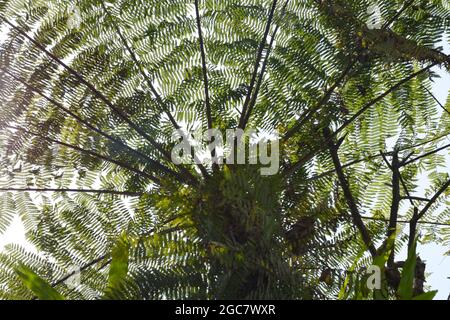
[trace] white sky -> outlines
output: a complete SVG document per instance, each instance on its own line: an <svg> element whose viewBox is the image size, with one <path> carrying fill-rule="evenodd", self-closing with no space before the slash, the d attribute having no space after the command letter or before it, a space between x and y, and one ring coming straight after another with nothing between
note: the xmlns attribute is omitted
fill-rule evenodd
<svg viewBox="0 0 450 320"><path fill-rule="evenodd" d="M427 278L427 284L430 285L433 290L438 290L438 293L435 299L447 299L450 294L450 257L444 255L450 248L445 248L436 244L432 244L423 246L419 244L417 250L423 260L425 260L427 264L426 271L431 273ZM433 89L433 93L443 106L445 105L450 88L450 74L444 69L435 68L434 70L440 74L441 78L437 79ZM450 45L448 40L447 42L441 44L444 48L444 52L450 56ZM447 171L450 167L450 156L448 150L447 150L439 154L445 154L447 157ZM402 252L405 257L407 252ZM426 180L423 184L427 184Z"/></svg>

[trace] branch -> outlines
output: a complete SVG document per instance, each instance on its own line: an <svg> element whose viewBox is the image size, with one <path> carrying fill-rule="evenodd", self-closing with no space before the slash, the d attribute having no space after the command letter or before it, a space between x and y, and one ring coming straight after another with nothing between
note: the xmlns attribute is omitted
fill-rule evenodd
<svg viewBox="0 0 450 320"><path fill-rule="evenodd" d="M128 118L126 114L118 108L113 105L108 99L89 82L84 79L80 74L73 69L67 65L60 59L50 52L43 46L35 40L29 36L26 32L21 29L13 24L4 17L0 16L9 26L21 34L49 57L56 62L74 76L83 84L87 87L102 101L114 112L133 129L149 142L153 147L166 157L167 160L171 161L171 154L167 151L149 135L142 129Z"/></svg>
<svg viewBox="0 0 450 320"><path fill-rule="evenodd" d="M270 43L265 56L261 70L259 74L258 80L256 84L255 91L251 99L247 113L245 116L242 126L244 130L250 118L252 111L255 106L259 91L262 84L268 61L270 54L271 53L276 35L279 29L279 25L277 25L271 37ZM281 19L284 16L286 8L289 3L289 0L287 0L283 6L281 15Z"/></svg>
<svg viewBox="0 0 450 320"><path fill-rule="evenodd" d="M419 208L415 207L413 213L413 215L409 223L409 229L408 248L408 253L414 245L416 240L417 226L417 225L419 221L418 214L418 209Z"/></svg>
<svg viewBox="0 0 450 320"><path fill-rule="evenodd" d="M213 122L209 90L209 83L207 71L207 66L204 41L201 24L201 20L200 16L198 0L194 0L195 7L195 11L199 43L201 58L202 70L204 86L206 113L207 125L208 129L213 129ZM216 149L212 148L210 151L212 159L216 157ZM213 171L218 171L218 164L213 161L212 165Z"/></svg>
<svg viewBox="0 0 450 320"><path fill-rule="evenodd" d="M442 223L426 221L417 221L418 224L426 224L433 225L437 226L450 227L450 223ZM361 216L362 219L366 220L379 221L389 223L389 220L387 219L364 216ZM409 224L410 222L410 220L397 220L397 223L402 223Z"/></svg>
<svg viewBox="0 0 450 320"><path fill-rule="evenodd" d="M400 164L398 152L394 152L392 163L389 163L386 157L382 155L384 160L389 168L392 170L392 199L389 220L388 230L386 235L386 239L390 239L395 234L397 227L397 221L401 198L400 189L400 183L401 175L399 170ZM392 240L392 249L390 255L388 259L388 266L390 266L394 263L395 255L395 249L394 251L395 243L395 237Z"/></svg>
<svg viewBox="0 0 450 320"><path fill-rule="evenodd" d="M408 165L421 159L429 156L439 152L449 147L450 147L450 144L448 144L444 146L429 152L405 162L404 166Z"/></svg>
<svg viewBox="0 0 450 320"><path fill-rule="evenodd" d="M205 100L206 110L206 116L208 125L208 129L212 129L213 127L212 113L211 109L209 91L209 86L207 72L207 67L205 49L202 31L198 0L194 0L197 28L198 32L199 42L201 57L202 69L204 85Z"/></svg>
<svg viewBox="0 0 450 320"><path fill-rule="evenodd" d="M418 213L417 220L421 219L427 212L431 207L438 199L450 186L450 178L435 194L421 211Z"/></svg>
<svg viewBox="0 0 450 320"><path fill-rule="evenodd" d="M404 11L405 11L413 4L415 0L411 0L407 2L406 2L400 10L390 19L383 24L382 29L386 29L402 15Z"/></svg>
<svg viewBox="0 0 450 320"><path fill-rule="evenodd" d="M102 261L109 257L109 254L105 254L87 263L81 267L79 269L72 272L59 279L53 283L52 284L53 288L54 287L63 283L78 272L81 272ZM158 228L172 221L179 216L174 217L176 218L171 218L166 221L163 222L160 226L153 228L149 231L143 235L139 236L139 240L140 240L144 237L148 236L155 232ZM165 230L163 230L157 233L161 235L180 230L177 226L173 228L169 228ZM104 263L100 268L101 269L105 268L110 262L111 264L111 259L110 259Z"/></svg>
<svg viewBox="0 0 450 320"><path fill-rule="evenodd" d="M409 234L408 249L412 248L416 240L417 226L418 223L421 223L420 220L437 200L446 190L450 185L450 180L448 180L436 193L430 200L423 209L419 212L418 208L416 208L415 206L413 215L410 221L409 222Z"/></svg>
<svg viewBox="0 0 450 320"><path fill-rule="evenodd" d="M69 115L73 118L79 123L84 125L91 130L97 133L106 138L112 142L125 148L130 151L130 152L147 161L162 171L166 173L174 176L175 178L183 180L183 178L178 175L178 173L170 169L156 161L139 151L132 148L126 144L122 141L108 134L96 127L91 124L58 102L44 94L38 89L34 86L27 83L23 80L17 77L13 74L6 70L3 71L9 75L16 80L58 108Z"/></svg>
<svg viewBox="0 0 450 320"><path fill-rule="evenodd" d="M371 107L382 100L387 96L397 90L403 85L418 76L427 71L440 63L436 62L431 64L408 76L400 81L380 95L369 102L364 106L354 115L349 119L340 127L332 134L332 137L338 134L349 125L354 122L357 118Z"/></svg>
<svg viewBox="0 0 450 320"><path fill-rule="evenodd" d="M55 188L44 188L40 189L36 188L0 188L0 192L64 192L85 193L104 194L121 195L134 197L143 195L145 193L139 192L122 191L108 190L103 190L85 189Z"/></svg>
<svg viewBox="0 0 450 320"><path fill-rule="evenodd" d="M251 96L254 88L259 67L262 57L263 52L270 29L271 25L274 15L277 3L277 0L273 0L272 5L266 25L263 37L261 41L258 49L257 56L252 76L246 97L244 103L240 119L238 128L243 129L244 121L247 114L248 109Z"/></svg>
<svg viewBox="0 0 450 320"><path fill-rule="evenodd" d="M71 277L75 275L78 271L80 272L85 270L98 263L102 261L107 258L107 255L104 255L84 265L78 270L73 271L65 276L64 276L58 280L51 284L51 286L55 287L56 286L63 283Z"/></svg>
<svg viewBox="0 0 450 320"><path fill-rule="evenodd" d="M375 257L377 254L376 250L372 242L371 237L361 217L356 201L353 196L348 182L343 171L341 163L338 154L338 149L329 137L330 135L330 131L327 127L324 131L324 135L328 142L327 144L336 170L341 187L344 193L345 198L350 210L353 221L355 225L358 229L360 233L365 244L369 250L372 256Z"/></svg>
<svg viewBox="0 0 450 320"><path fill-rule="evenodd" d="M317 147L312 150L298 161L284 171L283 174L285 177L288 176L294 172L299 168L309 161L315 156L317 152L323 151L326 147L327 143L337 136L341 132L348 126L352 123L362 114L371 107L399 88L404 84L438 64L439 63L434 63L414 73L400 81L392 87L374 99L369 102L364 106L353 116L342 125L334 132L330 134L329 138L325 141L326 143Z"/></svg>
<svg viewBox="0 0 450 320"><path fill-rule="evenodd" d="M379 154L370 155L364 158L354 160L342 165L343 170L344 169L351 166L365 161L374 159L383 155L388 156L392 156L393 152L383 152L382 154L378 153ZM401 148L397 151L404 151L416 148L443 138L449 135L450 133L447 133L423 142L414 145ZM329 170L311 177L305 181L314 181L335 173L335 169ZM425 201L430 201L427 199L416 197L410 197L414 200ZM408 164L403 160L401 166ZM441 148L450 147L450 143L449 145ZM406 159L410 157L413 154L411 153Z"/></svg>
<svg viewBox="0 0 450 320"><path fill-rule="evenodd" d="M415 200L419 201L428 202L430 201L430 199L421 197L414 196L410 196L404 197L404 196L400 198L403 200ZM412 205L414 205L413 203Z"/></svg>
<svg viewBox="0 0 450 320"><path fill-rule="evenodd" d="M444 105L442 105L442 104L436 97L432 92L422 85L422 87L435 101L446 113L450 115L450 111L446 109Z"/></svg>
<svg viewBox="0 0 450 320"><path fill-rule="evenodd" d="M145 80L161 109L167 116L172 125L176 130L180 130L181 128L175 119L170 111L170 109L164 101L162 97L156 89L153 84L150 78L144 69L139 61L137 56L131 47L117 24L115 24L113 19L112 23L119 37L124 45L130 56L132 60ZM208 174L204 167L194 154L194 158L195 162L205 178ZM184 166L180 166L184 174L190 179L196 181L196 178ZM101 5L106 14L112 17L108 10L103 1L102 0ZM190 145L189 141L186 136L182 133L184 141L185 141Z"/></svg>
<svg viewBox="0 0 450 320"><path fill-rule="evenodd" d="M305 117L296 123L296 125L286 132L285 136L282 139L282 141L286 141L299 131L303 125L313 117L315 112L316 112L327 102L334 91L341 83L345 78L354 66L355 62L353 59L339 77L330 88L326 91L324 95L319 101L316 106L307 112Z"/></svg>
<svg viewBox="0 0 450 320"><path fill-rule="evenodd" d="M160 184L159 179L152 175L135 168L126 163L113 159L90 150L87 150L80 147L56 140L38 133L27 130L23 128L7 125L6 127L14 130L18 130L26 133L40 138L49 142L64 146L69 148L91 156L111 163L117 165L137 174L145 177L149 179L158 184Z"/></svg>

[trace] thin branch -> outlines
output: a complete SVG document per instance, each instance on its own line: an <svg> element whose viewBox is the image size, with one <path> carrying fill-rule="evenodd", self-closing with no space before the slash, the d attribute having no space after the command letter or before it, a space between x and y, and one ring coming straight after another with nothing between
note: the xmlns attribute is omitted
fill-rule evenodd
<svg viewBox="0 0 450 320"><path fill-rule="evenodd" d="M104 255L92 261L87 263L81 267L80 266L79 270L72 271L72 272L64 276L58 280L52 283L51 285L54 287L58 285L63 283L71 277L73 276L77 273L85 270L98 263L102 261L108 257L108 255Z"/></svg>
<svg viewBox="0 0 450 320"><path fill-rule="evenodd" d="M352 60L347 66L346 68L339 77L333 84L325 93L324 95L314 107L306 113L305 117L299 121L289 130L286 133L282 139L282 141L286 141L290 138L301 129L303 125L313 117L315 112L316 112L327 102L334 91L341 83L352 69L355 63L355 60Z"/></svg>
<svg viewBox="0 0 450 320"><path fill-rule="evenodd" d="M446 113L450 115L450 111L448 110L447 109L436 97L432 92L422 85L422 87L437 103Z"/></svg>
<svg viewBox="0 0 450 320"><path fill-rule="evenodd" d="M53 283L52 284L53 288L54 287L63 283L71 277L75 275L77 273L83 271L100 262L111 256L109 254L105 254L87 263L78 269L64 276ZM149 231L143 235L139 236L139 239L143 239L142 238L150 235L160 228L163 224L164 225L174 220L174 218L171 218L161 223L161 226L157 227L153 228ZM172 233L170 232L181 230L178 228L169 228L156 233L161 235L163 234ZM111 259L110 259L104 263L100 268L101 269L105 268L110 262L111 264Z"/></svg>
<svg viewBox="0 0 450 320"><path fill-rule="evenodd" d="M163 99L154 86L151 80L139 61L137 56L129 44L119 27L113 21L113 25L119 37L124 45L132 60L135 64L139 70L139 71L146 81L146 82L155 98L162 109L167 115L170 121L176 130L181 128L177 123ZM106 14L113 18L109 11L102 0L101 5Z"/></svg>
<svg viewBox="0 0 450 320"><path fill-rule="evenodd" d="M419 213L419 211L417 207L414 208L414 212L412 217L410 221L409 222L409 232L408 249L412 248L414 244L416 239L417 229L417 224L422 222L420 222L420 220L428 211L431 207L437 200L446 190L450 185L450 180L448 180L435 194L426 205Z"/></svg>
<svg viewBox="0 0 450 320"><path fill-rule="evenodd" d="M112 142L127 149L132 153L143 159L144 159L162 171L175 177L178 179L185 180L178 175L178 173L170 169L156 161L139 151L132 148L119 139L115 138L89 123L89 122L83 119L69 109L65 107L60 103L44 94L38 89L34 86L29 84L22 79L18 77L6 70L3 71L32 91L36 93L43 98L61 110L69 115L73 118L79 123L84 125L91 130L97 133L106 138Z"/></svg>
<svg viewBox="0 0 450 320"><path fill-rule="evenodd" d="M430 199L421 197L413 196L409 196L409 195L405 197L404 196L400 198L403 200L415 200L419 201L428 202L430 201ZM412 202L411 204L414 206L414 205Z"/></svg>
<svg viewBox="0 0 450 320"><path fill-rule="evenodd" d="M426 221L419 221L416 223L420 224L424 224L433 225L437 226L450 227L450 223L442 223ZM365 216L361 216L362 219L366 220L379 221L389 223L389 219L378 218ZM410 222L410 220L397 220L397 223L409 224Z"/></svg>
<svg viewBox="0 0 450 320"><path fill-rule="evenodd" d="M206 59L205 48L202 31L198 0L194 0L197 27L198 33L200 50L203 76L204 86L205 101L206 109L206 116L208 125L208 129L212 129L213 127L212 113L211 108L209 90L209 85L207 71L207 64Z"/></svg>
<svg viewBox="0 0 450 320"><path fill-rule="evenodd" d="M242 129L249 105L251 96L253 92L256 80L264 49L271 26L277 4L277 0L273 0L268 19L266 25L263 37L260 43L258 50L253 72L252 76L246 97L243 106L238 128Z"/></svg>
<svg viewBox="0 0 450 320"><path fill-rule="evenodd" d="M397 228L397 221L401 198L400 189L400 179L401 175L399 170L400 164L398 152L394 152L392 159L392 163L390 163L384 155L382 155L385 162L392 172L392 198L390 212L388 230L386 235L386 239L391 239L395 233ZM395 243L395 237L392 240L392 249L388 259L388 266L392 266L394 262L395 256L395 249L394 251Z"/></svg>
<svg viewBox="0 0 450 320"><path fill-rule="evenodd" d="M438 64L439 63L434 63L414 73L403 79L383 93L374 99L369 102L364 106L353 116L348 120L343 123L337 130L330 134L329 139L324 142L327 142L311 150L308 154L304 156L298 161L284 171L283 174L286 177L293 173L299 168L312 159L313 159L317 152L323 151L326 147L327 143L337 136L341 132L348 126L352 123L360 116L371 107L375 104L379 102L387 96L398 89L404 84Z"/></svg>
<svg viewBox="0 0 450 320"><path fill-rule="evenodd" d="M0 192L62 192L85 193L104 194L121 195L134 197L143 195L145 193L139 192L122 191L108 190L83 189L60 188L0 188Z"/></svg>
<svg viewBox="0 0 450 320"><path fill-rule="evenodd" d="M401 16L414 2L416 0L411 0L407 2L406 2L400 10L390 19L383 24L382 29L386 29L387 28Z"/></svg>
<svg viewBox="0 0 450 320"><path fill-rule="evenodd" d="M336 146L329 137L331 132L327 127L324 131L324 135L328 142L327 144L336 170L341 187L344 193L345 199L350 210L353 222L358 229L360 233L365 244L369 250L372 256L375 257L377 254L375 247L371 239L371 237L361 217L356 201L353 196L349 184L342 168L338 153Z"/></svg>
<svg viewBox="0 0 450 320"><path fill-rule="evenodd" d="M153 84L152 81L138 60L138 58L134 51L131 47L117 24L113 21L112 23L119 37L124 45L132 60L145 80L162 111L166 114L173 127L181 132L184 140L190 145L189 141L185 135L182 131L179 125L172 114L169 107L164 101L162 97ZM195 162L205 178L208 174L205 167L200 163L194 153L194 158ZM186 176L196 182L196 178L184 166L180 166L181 169ZM103 1L102 0L101 5L106 14L112 17L108 10Z"/></svg>
<svg viewBox="0 0 450 320"><path fill-rule="evenodd" d="M66 64L60 59L56 56L50 52L42 45L38 42L32 38L24 31L12 23L4 17L0 16L9 26L18 32L49 57L56 62L65 69L71 74L76 77L78 81L83 84L87 87L116 114L133 129L144 138L169 161L171 161L171 154L166 150L149 135L141 128L128 118L125 112L122 111L111 103L108 99L89 82L84 79L79 73Z"/></svg>
<svg viewBox="0 0 450 320"><path fill-rule="evenodd" d="M369 102L364 106L355 114L333 133L332 136L333 137L337 135L348 126L356 120L360 116L371 107L377 103L381 101L387 96L397 90L406 83L410 81L440 63L435 62L425 67L401 80L394 85L383 93Z"/></svg>
<svg viewBox="0 0 450 320"><path fill-rule="evenodd" d="M408 248L408 253L414 245L416 240L417 226L417 225L419 221L418 213L419 215L418 209L416 206L413 210L413 215L410 221L409 222L409 229Z"/></svg>
<svg viewBox="0 0 450 320"><path fill-rule="evenodd" d="M405 197L400 197L400 200L405 200L405 199L410 201L410 204L414 207L415 205L413 201L414 200L418 200L419 198L420 197L415 197L411 196L407 186L401 174L399 174L399 179L402 186L407 196ZM424 200L420 200L418 201L422 201ZM401 166L401 164L398 165Z"/></svg>
<svg viewBox="0 0 450 320"><path fill-rule="evenodd" d="M315 175L310 178L307 179L308 182L317 180L328 176L335 173L336 172L335 169L332 169L319 174L317 174ZM381 156L379 155L375 155L367 158L354 160L342 165L343 170L344 169L348 167L350 167L354 165L365 161L374 158Z"/></svg>
<svg viewBox="0 0 450 320"><path fill-rule="evenodd" d="M343 169L365 161L374 159L382 156L383 155L388 156L392 156L393 152L383 152L381 155L379 152L378 154L370 155L364 158L354 160L342 165ZM444 138L450 134L450 133L446 133L439 136L426 141L414 145L401 148L398 150L399 152L417 148L424 145L435 141ZM316 175L309 178L305 181L312 181L320 179L335 173L335 169L332 169ZM428 199L420 198L416 197L411 197L417 200L421 201L430 200ZM410 153L410 155L404 159L406 160L414 153ZM407 164L402 162L401 167ZM450 144L445 147L450 147ZM438 151L433 151L436 152Z"/></svg>
<svg viewBox="0 0 450 320"><path fill-rule="evenodd" d="M211 104L210 100L209 85L207 63L202 28L201 23L201 19L199 9L199 4L198 0L194 0L195 7L195 11L197 27L198 34L202 68L203 79L203 83L205 98L206 116L208 129L213 129L213 121ZM212 148L210 151L212 159L214 159L216 155L216 149ZM213 161L212 164L213 171L218 171L218 164Z"/></svg>
<svg viewBox="0 0 450 320"><path fill-rule="evenodd" d="M80 152L105 161L117 165L137 174L145 177L149 179L158 184L161 184L158 178L152 175L135 168L126 163L110 158L106 156L90 150L84 149L80 147L73 145L57 140L51 138L35 132L30 131L26 129L9 125L5 126L11 129L21 131L34 136L38 137L51 143L55 143Z"/></svg>
<svg viewBox="0 0 450 320"><path fill-rule="evenodd" d="M418 220L422 218L427 212L431 207L438 199L450 186L450 178L435 194L426 205L418 214L417 218Z"/></svg>
<svg viewBox="0 0 450 320"><path fill-rule="evenodd" d="M247 113L245 116L244 121L242 125L242 129L246 129L245 128L250 118L252 111L255 106L257 99L263 80L267 65L273 46L277 33L279 29L279 25L277 25L272 35L262 66L261 71L259 74L258 80L256 84L255 91L251 98L251 99ZM281 15L281 20L285 13L286 8L289 3L289 0L287 0L282 8Z"/></svg>
<svg viewBox="0 0 450 320"><path fill-rule="evenodd" d="M421 142L413 146L407 147L400 149L400 151L402 151L414 148L420 147L429 143L434 142L443 138L445 138L450 135L450 132L445 132L447 133L443 133L440 135L436 136L433 138L432 139Z"/></svg>
<svg viewBox="0 0 450 320"><path fill-rule="evenodd" d="M417 161L421 159L429 156L439 152L446 149L450 147L450 144L448 144L444 146L434 150L426 153L422 155L412 159L408 161L404 164L405 166Z"/></svg>

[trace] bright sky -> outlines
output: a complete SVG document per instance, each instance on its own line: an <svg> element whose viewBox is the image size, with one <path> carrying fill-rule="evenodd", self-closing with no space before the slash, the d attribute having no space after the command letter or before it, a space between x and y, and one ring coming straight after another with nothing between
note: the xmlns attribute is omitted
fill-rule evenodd
<svg viewBox="0 0 450 320"><path fill-rule="evenodd" d="M438 290L438 293L435 299L447 299L450 295L450 257L444 255L450 248L446 248L433 244L422 246L419 243L417 250L423 260L427 262L427 267L426 272L431 273L427 278L427 284L430 285L433 290ZM433 89L433 93L443 106L444 104L445 106L450 88L450 74L444 69L435 68L434 70L440 74L441 78L437 79ZM444 52L450 56L450 42L448 41L441 44L444 48ZM450 156L448 150L443 153L447 156L447 169L450 169ZM405 257L407 252L402 252ZM425 180L423 184L428 184Z"/></svg>
<svg viewBox="0 0 450 320"><path fill-rule="evenodd" d="M448 299L450 292L450 257L444 255L450 248L444 248L435 244L423 246L419 244L418 251L422 259L426 261L428 274L427 283L434 290L439 290L436 299ZM21 244L31 250L35 249L27 243L24 236L24 229L19 217L16 217L10 226L4 234L0 236L0 252L6 244L13 243ZM434 96L444 105L447 100L447 96L450 88L450 75L444 70L435 67L435 71L439 73L441 78L436 80L433 90ZM450 46L448 41L440 45L444 46L444 52L450 55ZM450 157L447 150L446 154L448 158L448 164L447 168L450 168ZM406 252L402 252L397 260L401 259L401 255L406 256ZM424 186L429 183L424 179L423 184Z"/></svg>

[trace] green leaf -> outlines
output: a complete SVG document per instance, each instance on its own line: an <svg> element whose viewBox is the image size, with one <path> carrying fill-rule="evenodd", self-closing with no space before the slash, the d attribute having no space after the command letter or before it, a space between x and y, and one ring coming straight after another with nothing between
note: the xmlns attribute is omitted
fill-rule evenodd
<svg viewBox="0 0 450 320"><path fill-rule="evenodd" d="M46 281L40 277L32 270L25 265L21 265L15 270L17 274L25 286L30 290L36 295L38 299L43 300L64 300L64 297L58 292Z"/></svg>
<svg viewBox="0 0 450 320"><path fill-rule="evenodd" d="M436 290L434 291L432 291L426 292L420 295L413 297L412 300L433 300L438 291Z"/></svg>
<svg viewBox="0 0 450 320"><path fill-rule="evenodd" d="M342 286L341 285L340 291L338 297L339 300L342 300L347 298L348 294L346 294L348 285L349 285L351 274L355 269L359 260L360 260L363 255L365 251L365 248L363 248L357 255L352 265L349 270L350 271L347 275Z"/></svg>
<svg viewBox="0 0 450 320"><path fill-rule="evenodd" d="M129 249L130 245L126 237L126 235L122 235L119 239L114 247L113 247L111 255L112 257L111 264L109 272L108 284L108 288L113 289L118 288L123 280L126 278L128 272L129 256Z"/></svg>
<svg viewBox="0 0 450 320"><path fill-rule="evenodd" d="M373 264L379 267L381 271L381 288L374 291L373 295L375 300L386 300L388 296L387 284L385 274L385 265L389 258L394 242L397 233L393 233L387 241L386 248L383 252L373 259Z"/></svg>
<svg viewBox="0 0 450 320"><path fill-rule="evenodd" d="M410 249L408 253L408 257L403 268L400 283L398 290L398 295L401 300L411 300L413 297L414 282L415 274L416 261L417 257L416 258L416 253L417 239L414 244Z"/></svg>

